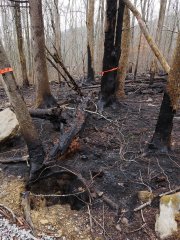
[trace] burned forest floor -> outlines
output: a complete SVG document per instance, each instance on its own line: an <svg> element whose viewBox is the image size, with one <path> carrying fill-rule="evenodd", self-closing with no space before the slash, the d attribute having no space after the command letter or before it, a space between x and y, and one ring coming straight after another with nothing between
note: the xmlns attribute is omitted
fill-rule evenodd
<svg viewBox="0 0 180 240"><path fill-rule="evenodd" d="M44 194L51 195L51 202L47 205L42 196L42 190L47 183L42 181L41 188L34 196L34 203L31 209L31 215L36 235L39 240L44 233L52 238L48 239L56 239L71 240L82 239L86 240L90 239L135 240L158 239L155 232L155 222L156 216L159 212L159 199L141 210L134 212L133 210L142 204L138 197L138 191L152 191L155 196L176 189L180 184L180 111L175 116L172 137L172 151L167 154L145 154L147 145L150 141L154 131L163 94L165 83L163 77L157 78L153 85L149 86L149 79L144 75L140 75L135 82L129 78L126 82L126 97L114 107L108 107L101 113L97 112L97 102L100 89L99 80L97 80L97 85L83 85L82 90L85 96L92 92L92 98L87 112L88 116L83 129L73 142L69 151L64 157L57 158L54 164L55 168L62 168L78 173L92 185L99 192L89 204L85 204L79 211L71 209L70 204L62 204L52 200L57 198L58 190L48 186ZM0 161L5 163L0 163L0 204L5 206L12 210L17 217L16 224L23 228L30 229L24 219L21 204L21 194L25 189L25 184L28 174L28 163L20 158L27 155L27 147L20 135L0 145ZM73 121L75 109L80 100L76 93L65 85L60 87L58 83L52 82L51 87L53 94L63 108L62 115L66 120L68 126ZM37 128L47 156L45 161L49 161L49 154L53 146L61 136L49 121L34 118L34 122ZM33 108L35 96L34 86L21 90L28 107ZM8 106L8 100L3 88L0 87L0 109L2 110ZM12 222L11 215L4 209L0 207L0 213ZM113 208L114 203L118 206L118 210ZM107 202L103 200L102 196L106 196ZM15 161L8 161L14 157ZM170 239L177 239L176 237Z"/></svg>

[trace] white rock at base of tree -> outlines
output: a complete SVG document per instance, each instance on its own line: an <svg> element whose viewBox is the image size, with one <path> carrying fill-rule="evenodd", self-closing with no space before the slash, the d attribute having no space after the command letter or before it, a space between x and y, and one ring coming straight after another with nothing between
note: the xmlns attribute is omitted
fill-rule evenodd
<svg viewBox="0 0 180 240"><path fill-rule="evenodd" d="M2 111L0 111L0 142L3 142L11 138L12 138L18 134L19 130L19 124L15 115L10 109L11 108L7 108Z"/></svg>
<svg viewBox="0 0 180 240"><path fill-rule="evenodd" d="M176 232L178 231L178 225L175 219L176 213L177 215L180 209L180 192L174 194L168 195L161 197L160 204L160 214L157 216L155 226L155 230L160 239L164 239L171 236Z"/></svg>

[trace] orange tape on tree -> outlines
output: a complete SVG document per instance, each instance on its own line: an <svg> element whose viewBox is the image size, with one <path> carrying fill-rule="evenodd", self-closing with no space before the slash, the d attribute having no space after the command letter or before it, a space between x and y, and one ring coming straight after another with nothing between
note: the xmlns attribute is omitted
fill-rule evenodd
<svg viewBox="0 0 180 240"><path fill-rule="evenodd" d="M105 73L114 71L118 69L118 67L113 68L108 70L106 70L100 73L102 77L104 74Z"/></svg>
<svg viewBox="0 0 180 240"><path fill-rule="evenodd" d="M0 74L3 74L8 72L12 72L14 70L11 68L3 68L5 69L0 69Z"/></svg>

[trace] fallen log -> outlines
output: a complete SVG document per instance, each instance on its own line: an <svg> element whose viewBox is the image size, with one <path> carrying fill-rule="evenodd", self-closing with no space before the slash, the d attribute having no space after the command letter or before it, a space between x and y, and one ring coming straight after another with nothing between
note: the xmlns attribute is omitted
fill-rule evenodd
<svg viewBox="0 0 180 240"><path fill-rule="evenodd" d="M62 110L62 108L58 107L54 107L56 108L44 109L30 109L29 112L31 116L31 117L36 118L38 118L48 120L52 123L55 128L59 130L60 126L60 123L66 123L66 120L61 116Z"/></svg>
<svg viewBox="0 0 180 240"><path fill-rule="evenodd" d="M6 164L9 163L15 163L24 162L28 162L29 156L30 155L26 155L21 157L15 157L5 158L1 159L0 157L0 163Z"/></svg>
<svg viewBox="0 0 180 240"><path fill-rule="evenodd" d="M70 128L71 129L65 128L63 133L61 137L60 135L60 139L59 143L54 146L50 153L51 158L54 158L58 156L62 156L67 150L73 140L77 135L83 129L86 118L88 113L85 111L84 111L89 101L90 97L89 96L85 98L82 98L82 101L77 108L74 120Z"/></svg>

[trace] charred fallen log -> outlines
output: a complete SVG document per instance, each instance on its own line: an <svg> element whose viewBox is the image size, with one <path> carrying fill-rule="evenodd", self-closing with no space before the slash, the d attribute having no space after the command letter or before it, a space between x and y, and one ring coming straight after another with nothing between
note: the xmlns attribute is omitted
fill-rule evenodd
<svg viewBox="0 0 180 240"><path fill-rule="evenodd" d="M70 128L65 128L63 133L60 137L60 139L59 143L54 146L50 153L51 158L54 158L60 155L60 156L64 154L66 152L74 138L79 134L82 129L83 129L87 115L87 111L86 113L84 110L87 106L90 98L89 96L86 98L82 98L82 101L77 108L74 120Z"/></svg>
<svg viewBox="0 0 180 240"><path fill-rule="evenodd" d="M66 124L66 120L61 116L62 110L62 108L58 107L54 107L56 108L44 109L30 109L29 112L31 116L31 117L36 118L38 118L48 120L51 122L56 130L59 130L60 128L61 123L64 124Z"/></svg>

